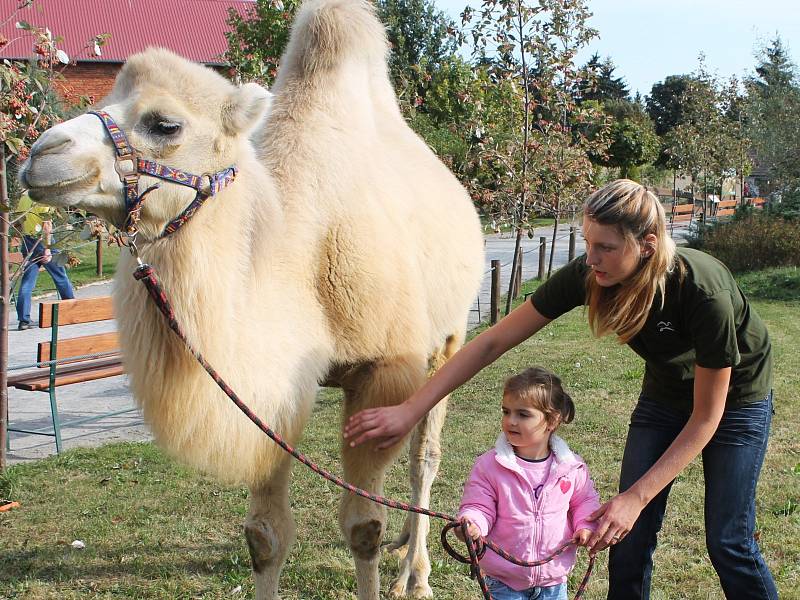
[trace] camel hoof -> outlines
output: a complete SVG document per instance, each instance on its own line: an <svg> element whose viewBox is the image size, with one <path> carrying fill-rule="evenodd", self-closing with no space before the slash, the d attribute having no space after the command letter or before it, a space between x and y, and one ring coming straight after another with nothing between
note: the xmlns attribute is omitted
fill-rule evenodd
<svg viewBox="0 0 800 600"><path fill-rule="evenodd" d="M391 586L389 594L391 598L400 598L411 597L415 599L433 598L433 591L427 583L422 583L414 582L409 591L409 581L410 577L400 577Z"/></svg>
<svg viewBox="0 0 800 600"><path fill-rule="evenodd" d="M408 552L408 546L407 546L410 536L409 532L403 532L391 542L384 545L384 551L388 554L393 554L402 560Z"/></svg>

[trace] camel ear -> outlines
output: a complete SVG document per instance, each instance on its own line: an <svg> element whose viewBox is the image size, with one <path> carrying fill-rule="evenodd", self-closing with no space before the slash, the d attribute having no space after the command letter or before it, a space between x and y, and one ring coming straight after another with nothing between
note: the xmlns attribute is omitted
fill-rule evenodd
<svg viewBox="0 0 800 600"><path fill-rule="evenodd" d="M222 122L226 132L230 135L235 135L248 132L258 125L266 113L271 103L272 94L260 85L253 83L247 83L236 90L230 97L228 102L222 108Z"/></svg>

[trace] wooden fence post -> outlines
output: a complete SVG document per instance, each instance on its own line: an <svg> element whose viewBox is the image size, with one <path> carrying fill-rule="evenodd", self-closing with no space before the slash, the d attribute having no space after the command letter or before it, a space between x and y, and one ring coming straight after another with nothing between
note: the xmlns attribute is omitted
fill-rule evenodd
<svg viewBox="0 0 800 600"><path fill-rule="evenodd" d="M103 273L103 240L101 234L96 241L96 274L101 277Z"/></svg>
<svg viewBox="0 0 800 600"><path fill-rule="evenodd" d="M540 237L539 248L539 259L538 272L537 279L543 280L545 275L546 249L547 241L546 237Z"/></svg>
<svg viewBox="0 0 800 600"><path fill-rule="evenodd" d="M500 314L500 297L501 293L500 270L500 261L494 258L491 262L491 282L490 317L490 324L494 325L498 322Z"/></svg>
<svg viewBox="0 0 800 600"><path fill-rule="evenodd" d="M570 228L569 246L568 257L568 261L570 262L575 259L576 241L576 229L573 225Z"/></svg>

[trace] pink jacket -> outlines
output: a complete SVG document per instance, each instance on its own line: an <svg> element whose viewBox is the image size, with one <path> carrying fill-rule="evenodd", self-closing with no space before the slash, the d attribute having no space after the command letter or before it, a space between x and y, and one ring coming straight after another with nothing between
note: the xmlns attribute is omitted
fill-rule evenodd
<svg viewBox="0 0 800 600"><path fill-rule="evenodd" d="M599 507L599 496L590 477L586 464L576 455L572 453L564 440L555 435L551 435L550 446L554 456L550 470L538 498L522 473L512 448L502 432L494 448L478 458L465 485L458 517L465 517L478 526L484 536L515 556L528 561L543 559L580 528L595 529L595 525L587 521L587 517ZM514 565L488 549L480 564L486 574L499 580L517 591L536 586L553 586L565 581L575 562L575 548L571 547L553 560L539 567L528 568Z"/></svg>

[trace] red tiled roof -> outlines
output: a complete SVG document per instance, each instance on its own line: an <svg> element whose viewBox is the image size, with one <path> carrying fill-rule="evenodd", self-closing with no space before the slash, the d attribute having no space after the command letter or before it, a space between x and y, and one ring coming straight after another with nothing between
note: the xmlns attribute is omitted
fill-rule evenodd
<svg viewBox="0 0 800 600"><path fill-rule="evenodd" d="M32 6L22 9L8 22L0 26L0 33L12 42L0 50L0 58L26 58L32 55L32 38L14 26L17 21L25 21L35 26L48 27L54 36L64 39L57 46L66 52L70 58L84 61L123 62L130 55L151 46L165 47L190 60L207 64L222 64L227 44L224 34L229 28L226 23L229 8L234 8L241 14L256 3L252 0L34 0ZM86 45L95 36L104 33L111 34L98 57Z"/></svg>

